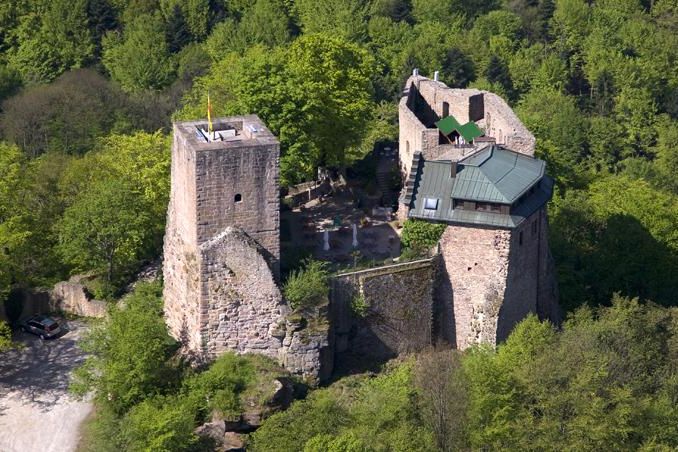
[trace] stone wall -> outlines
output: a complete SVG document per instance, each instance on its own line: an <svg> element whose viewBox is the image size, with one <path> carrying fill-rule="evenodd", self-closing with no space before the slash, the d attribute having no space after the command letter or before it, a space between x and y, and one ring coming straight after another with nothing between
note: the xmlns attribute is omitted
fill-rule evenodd
<svg viewBox="0 0 678 452"><path fill-rule="evenodd" d="M436 331L441 338L462 349L477 343L488 343L493 345L505 339L517 323L530 313L539 313L548 309L537 309L540 305L557 308L554 276L549 260L545 211L541 209L525 220L518 228L511 230L452 225L447 227L440 241L441 263L436 295L437 305L437 316ZM550 314L541 317L553 319Z"/></svg>
<svg viewBox="0 0 678 452"><path fill-rule="evenodd" d="M279 230L279 178L278 167L279 145L271 144L211 150L207 152L199 152L196 158L197 210L197 226L198 244L203 243L220 234L227 226L239 227L258 242L271 256L271 266L278 267L280 257Z"/></svg>
<svg viewBox="0 0 678 452"><path fill-rule="evenodd" d="M512 110L502 98L493 93L472 89L455 89L447 87L444 83L428 79L422 76L411 76L406 83L405 94L399 104L399 147L401 170L408 175L414 152L421 151L425 158L458 160L469 154L472 150L439 144L439 132L432 123L434 119L443 117L443 104L447 104L449 114L453 116L462 124L473 120L491 137L495 138L497 144L502 144L514 151L534 156L535 138L520 121ZM426 121L432 124L423 124L412 109L422 109L420 116L426 117Z"/></svg>
<svg viewBox="0 0 678 452"><path fill-rule="evenodd" d="M399 354L423 349L432 343L433 288L436 269L432 258L417 261L354 272L334 277L331 282L331 315L336 352L340 353L348 350L379 360L391 358ZM364 317L358 317L352 312L351 303L357 297L361 297L368 307Z"/></svg>
<svg viewBox="0 0 678 452"><path fill-rule="evenodd" d="M64 281L57 283L49 293L49 298L50 310L58 311L86 317L104 318L107 312L107 303L102 300L96 300L91 297L82 283L80 276L74 276L68 281Z"/></svg>
<svg viewBox="0 0 678 452"><path fill-rule="evenodd" d="M201 306L201 334L208 357L215 357L228 350L240 353L257 353L276 358L285 333L282 324L288 310L260 245L241 230L229 227L218 236L200 246L200 298L203 302Z"/></svg>
<svg viewBox="0 0 678 452"><path fill-rule="evenodd" d="M183 343L186 353L204 357L212 356L231 347L238 352L265 350L271 356L276 356L280 340L272 340L263 326L279 307L281 296L274 282L278 277L280 252L279 231L279 145L277 140L255 115L214 119L215 129L230 128L237 130L237 135L223 141L206 142L196 137L197 127L207 127L199 121L175 123L172 154L171 191L164 245L164 260L163 264L165 316L171 334ZM263 289L253 282L255 277L262 278ZM254 269L256 273L248 276L243 273ZM253 319L262 312L260 321ZM278 345L268 350L274 342ZM234 279L229 271L237 275Z"/></svg>

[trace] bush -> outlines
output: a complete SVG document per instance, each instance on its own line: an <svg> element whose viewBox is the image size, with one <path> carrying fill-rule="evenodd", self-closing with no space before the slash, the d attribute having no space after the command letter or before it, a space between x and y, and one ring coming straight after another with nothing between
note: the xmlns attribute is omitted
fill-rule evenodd
<svg viewBox="0 0 678 452"><path fill-rule="evenodd" d="M194 433L195 423L195 415L192 407L186 400L178 397L165 397L159 396L144 401L132 408L121 423L121 438L124 446L122 450L133 451L184 451L197 443L198 439Z"/></svg>
<svg viewBox="0 0 678 452"><path fill-rule="evenodd" d="M427 222L429 221L408 219L404 224L401 239L402 244L407 248L418 250L429 249L437 244L446 228L446 224Z"/></svg>
<svg viewBox="0 0 678 452"><path fill-rule="evenodd" d="M284 294L290 305L294 309L302 309L320 305L327 301L329 293L327 264L319 261L309 260L303 269L292 272L288 278L284 286Z"/></svg>
<svg viewBox="0 0 678 452"><path fill-rule="evenodd" d="M206 418L209 413L214 412L224 418L228 418L239 415L241 411L240 395L255 379L255 371L249 357L235 355L234 353L226 353L218 358L206 371L193 376L186 380L184 390L198 412L201 419Z"/></svg>
<svg viewBox="0 0 678 452"><path fill-rule="evenodd" d="M12 332L8 324L0 319L0 352L4 351L8 349L12 346ZM0 305L0 310L4 307Z"/></svg>

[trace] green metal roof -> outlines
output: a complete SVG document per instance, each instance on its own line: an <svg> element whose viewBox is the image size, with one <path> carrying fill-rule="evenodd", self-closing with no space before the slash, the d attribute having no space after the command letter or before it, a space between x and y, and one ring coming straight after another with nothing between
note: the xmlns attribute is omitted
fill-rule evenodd
<svg viewBox="0 0 678 452"><path fill-rule="evenodd" d="M469 122L465 124L458 127L457 129L460 135L464 138L467 143L470 143L474 139L481 136L483 133L479 128L474 122Z"/></svg>
<svg viewBox="0 0 678 452"><path fill-rule="evenodd" d="M412 208L410 212L416 212L416 217L438 220L444 220L447 212L452 209L452 199L450 195L454 185L454 178L451 177L451 168L452 162L448 161L431 161L423 160L420 164L420 171L415 182L415 190L410 204ZM439 199L437 209L433 210L425 208L426 199Z"/></svg>
<svg viewBox="0 0 678 452"><path fill-rule="evenodd" d="M545 162L525 155L497 147L491 146L459 162L462 167L457 175L456 180L451 196L455 198L475 201L511 204L543 177L545 169Z"/></svg>
<svg viewBox="0 0 678 452"><path fill-rule="evenodd" d="M545 163L537 159L494 146L490 146L458 162L456 175L452 178L452 161L429 161L422 159L413 181L413 189L409 204L409 217L457 223L476 224L512 228L516 226L550 199L552 193L553 181L544 174ZM453 200L457 199L504 204L513 204L532 187L536 188L531 194L512 206L510 215L494 212L453 209ZM427 200L429 207L435 205L436 209L426 208Z"/></svg>
<svg viewBox="0 0 678 452"><path fill-rule="evenodd" d="M448 116L440 120L435 123L436 127L445 135L448 135L461 126L459 122L452 116Z"/></svg>

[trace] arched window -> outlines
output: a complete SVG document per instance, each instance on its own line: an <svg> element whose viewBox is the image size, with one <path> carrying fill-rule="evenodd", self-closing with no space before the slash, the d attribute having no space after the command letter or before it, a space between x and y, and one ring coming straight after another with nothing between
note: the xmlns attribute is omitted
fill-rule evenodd
<svg viewBox="0 0 678 452"><path fill-rule="evenodd" d="M406 141L406 154L409 155L410 151L410 145L409 141Z"/></svg>
<svg viewBox="0 0 678 452"><path fill-rule="evenodd" d="M236 194L234 198L234 202L238 203L242 201L242 195L238 193L239 194Z"/></svg>

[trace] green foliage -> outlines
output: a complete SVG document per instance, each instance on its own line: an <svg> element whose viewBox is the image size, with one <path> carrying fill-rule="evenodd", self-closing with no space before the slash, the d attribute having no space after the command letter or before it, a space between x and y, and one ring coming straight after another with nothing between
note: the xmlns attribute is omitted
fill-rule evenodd
<svg viewBox="0 0 678 452"><path fill-rule="evenodd" d="M354 297L351 301L351 311L354 316L358 318L362 318L366 317L369 309L369 305L368 305L364 295L361 294Z"/></svg>
<svg viewBox="0 0 678 452"><path fill-rule="evenodd" d="M295 5L303 31L308 34L321 33L333 36L339 36L347 40L359 42L365 38L366 32L366 17L368 13L368 6L364 2L357 0L296 0Z"/></svg>
<svg viewBox="0 0 678 452"><path fill-rule="evenodd" d="M129 113L128 101L117 88L102 76L91 70L78 70L66 73L49 85L32 87L9 99L2 104L4 113L0 119L0 130L6 139L19 145L28 155L33 157L49 151L73 154L82 154L92 149L97 139L124 125Z"/></svg>
<svg viewBox="0 0 678 452"><path fill-rule="evenodd" d="M118 278L138 261L144 244L148 239L151 221L142 197L127 184L112 179L92 184L86 192L79 195L71 206L66 209L63 217L56 227L59 234L59 250L67 263L72 264L77 272L89 269L104 272L109 283L118 282Z"/></svg>
<svg viewBox="0 0 678 452"><path fill-rule="evenodd" d="M194 434L195 424L195 416L191 407L185 400L175 396L155 396L136 405L126 414L121 423L121 442L124 450L133 451L185 451L197 443L198 437Z"/></svg>
<svg viewBox="0 0 678 452"><path fill-rule="evenodd" d="M433 450L432 436L419 426L421 422L416 412L415 392L412 388L411 365L400 365L373 379L349 377L336 383L328 388L315 391L305 400L296 402L286 411L272 416L253 434L251 449L255 451L268 451L371 450L401 450L422 451Z"/></svg>
<svg viewBox="0 0 678 452"><path fill-rule="evenodd" d="M329 293L328 276L329 275L326 263L320 261L310 260L305 264L303 269L292 271L284 285L284 293L285 297L293 309L304 309L320 305L327 302Z"/></svg>
<svg viewBox="0 0 678 452"><path fill-rule="evenodd" d="M347 166L356 156L346 150L359 143L363 137L372 108L370 75L374 62L362 48L338 38L321 35L310 35L299 38L287 49L268 50L261 47L252 47L242 57L232 54L216 62L208 76L199 79L186 107L181 113L182 117L201 117L204 113L208 89L216 115L257 112L280 139L283 153L281 164L282 184L286 185L314 177L317 166Z"/></svg>
<svg viewBox="0 0 678 452"><path fill-rule="evenodd" d="M87 5L89 0L54 0L41 5L38 1L31 6L33 10L20 17L11 33L17 45L7 52L10 65L20 73L24 82L41 83L51 81L69 69L83 67L93 56L94 46L88 24Z"/></svg>
<svg viewBox="0 0 678 452"><path fill-rule="evenodd" d="M434 223L422 220L409 219L404 222L401 238L401 243L407 248L413 249L418 251L424 253L437 244L446 228L445 224Z"/></svg>
<svg viewBox="0 0 678 452"><path fill-rule="evenodd" d="M6 351L12 347L12 333L11 329L8 324L4 321L0 319L0 353ZM0 304L0 309L4 309L4 305Z"/></svg>
<svg viewBox="0 0 678 452"><path fill-rule="evenodd" d="M161 394L174 384L175 373L167 361L175 349L175 341L168 336L162 312L161 286L156 283L151 284L138 284L133 294L126 298L124 307L112 306L107 320L101 325L95 326L83 341L81 346L89 355L83 366L76 370L72 384L72 389L75 393L83 395L93 391L98 402L108 406L118 415L122 414L138 403L153 396Z"/></svg>
<svg viewBox="0 0 678 452"><path fill-rule="evenodd" d="M237 419L242 409L239 395L255 380L255 369L248 357L238 356L232 353L226 353L218 358L207 370L194 376L185 382L185 389L189 398L199 410L203 419L210 413L215 412L221 417L228 419Z"/></svg>
<svg viewBox="0 0 678 452"><path fill-rule="evenodd" d="M159 14L138 16L131 23L127 25L122 36L117 32L112 32L106 35L103 40L103 63L113 79L121 85L126 91L139 91L147 89L160 89L172 82L175 76L174 62L170 57L169 48L166 40L164 23Z"/></svg>

